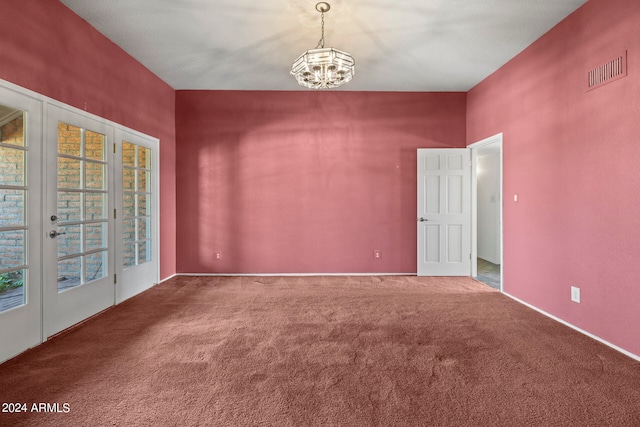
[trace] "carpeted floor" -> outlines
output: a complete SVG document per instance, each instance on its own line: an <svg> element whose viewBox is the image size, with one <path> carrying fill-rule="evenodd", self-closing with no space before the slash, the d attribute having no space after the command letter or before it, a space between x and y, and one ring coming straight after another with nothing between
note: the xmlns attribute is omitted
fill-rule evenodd
<svg viewBox="0 0 640 427"><path fill-rule="evenodd" d="M26 414L0 413L1 426L463 426L640 426L640 363L562 325L469 278L422 278L411 276L378 277L176 277L105 312L0 366L0 403L26 403ZM32 412L34 403L50 404L36 407L60 412Z"/></svg>

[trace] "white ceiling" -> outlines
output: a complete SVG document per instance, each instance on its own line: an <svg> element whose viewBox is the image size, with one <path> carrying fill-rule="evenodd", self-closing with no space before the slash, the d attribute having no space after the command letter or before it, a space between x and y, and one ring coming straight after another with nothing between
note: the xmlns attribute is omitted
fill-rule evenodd
<svg viewBox="0 0 640 427"><path fill-rule="evenodd" d="M366 91L467 91L493 72L583 4L586 0L330 0L331 10L325 14L326 47L333 47L350 53L356 60L356 73L353 80L337 90ZM104 1L60 0L175 89L258 90L303 90L289 73L291 64L303 51L315 48L320 36L320 13L315 10L316 0L113 0Z"/></svg>

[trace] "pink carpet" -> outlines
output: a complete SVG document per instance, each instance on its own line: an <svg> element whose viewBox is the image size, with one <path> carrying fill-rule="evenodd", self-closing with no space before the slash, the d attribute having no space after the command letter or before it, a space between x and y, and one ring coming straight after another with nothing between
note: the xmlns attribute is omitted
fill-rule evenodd
<svg viewBox="0 0 640 427"><path fill-rule="evenodd" d="M410 276L384 277L176 277L105 312L0 366L0 403L26 403L27 413L0 413L1 426L640 426L640 363L562 325L469 278L421 278ZM61 412L32 412L33 404L44 403Z"/></svg>

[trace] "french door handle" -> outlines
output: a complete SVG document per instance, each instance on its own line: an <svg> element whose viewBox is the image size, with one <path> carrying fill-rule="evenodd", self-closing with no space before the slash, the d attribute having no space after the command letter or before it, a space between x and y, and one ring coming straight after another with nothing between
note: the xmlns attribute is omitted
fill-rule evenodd
<svg viewBox="0 0 640 427"><path fill-rule="evenodd" d="M57 236L66 234L66 232L58 232L57 230L53 230L49 232L49 237L52 238L56 238Z"/></svg>
<svg viewBox="0 0 640 427"><path fill-rule="evenodd" d="M425 222L429 220L426 219L421 217L417 220L420 222Z"/></svg>

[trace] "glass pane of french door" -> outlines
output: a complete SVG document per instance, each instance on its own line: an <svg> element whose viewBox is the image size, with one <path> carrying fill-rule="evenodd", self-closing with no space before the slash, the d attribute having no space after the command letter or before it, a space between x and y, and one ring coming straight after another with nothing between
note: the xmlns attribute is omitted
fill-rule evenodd
<svg viewBox="0 0 640 427"><path fill-rule="evenodd" d="M119 131L116 138L120 143L116 166L117 182L122 190L118 198L120 216L116 222L118 241L118 283L116 291L116 301L120 302L156 284L159 278L158 223L158 159L156 153L158 141L152 138L135 133Z"/></svg>
<svg viewBox="0 0 640 427"><path fill-rule="evenodd" d="M24 285L28 275L27 254L27 240L29 232L27 224L26 207L26 202L28 195L27 179L26 175L28 155L25 139L24 112L6 107L0 105L0 114L5 115L0 121L0 313L24 305L26 301Z"/></svg>
<svg viewBox="0 0 640 427"><path fill-rule="evenodd" d="M108 263L108 227L106 172L106 135L59 121L58 128L57 180L57 258L57 291L61 292L105 277Z"/></svg>
<svg viewBox="0 0 640 427"><path fill-rule="evenodd" d="M9 358L37 344L42 341L41 314L41 244L41 212L40 208L41 186L41 142L42 104L37 100L0 85L0 363Z"/></svg>
<svg viewBox="0 0 640 427"><path fill-rule="evenodd" d="M123 141L122 145L123 179L123 268L127 268L150 262L152 258L152 240L151 229L152 213L151 201L152 197L151 188L151 149L146 147Z"/></svg>

